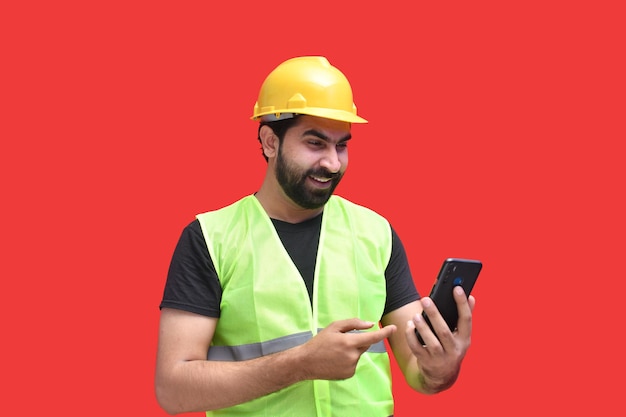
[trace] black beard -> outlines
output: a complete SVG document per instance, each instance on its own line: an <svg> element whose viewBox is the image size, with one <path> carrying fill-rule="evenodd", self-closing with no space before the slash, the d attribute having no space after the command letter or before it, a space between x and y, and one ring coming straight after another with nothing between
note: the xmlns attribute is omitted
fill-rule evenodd
<svg viewBox="0 0 626 417"><path fill-rule="evenodd" d="M321 207L328 201L342 178L343 174L339 173L331 173L324 169L312 169L302 173L292 166L284 159L279 147L276 163L276 177L284 192L291 200L304 209L316 209ZM330 178L331 186L326 189L311 189L306 186L306 181L309 176Z"/></svg>

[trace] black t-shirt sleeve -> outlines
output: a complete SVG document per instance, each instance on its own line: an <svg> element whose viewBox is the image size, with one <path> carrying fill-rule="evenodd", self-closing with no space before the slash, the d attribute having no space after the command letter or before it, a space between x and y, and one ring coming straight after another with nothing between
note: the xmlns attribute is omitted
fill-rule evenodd
<svg viewBox="0 0 626 417"><path fill-rule="evenodd" d="M183 230L173 254L170 264L162 301L159 308L171 308L183 310L211 317L219 318L220 314L221 290L220 282L211 259L198 221L194 220Z"/></svg>
<svg viewBox="0 0 626 417"><path fill-rule="evenodd" d="M383 315L388 313L413 301L418 300L420 296L416 288L413 280L405 250L400 238L392 227L392 252L390 260L385 272L387 291L387 298L385 308Z"/></svg>

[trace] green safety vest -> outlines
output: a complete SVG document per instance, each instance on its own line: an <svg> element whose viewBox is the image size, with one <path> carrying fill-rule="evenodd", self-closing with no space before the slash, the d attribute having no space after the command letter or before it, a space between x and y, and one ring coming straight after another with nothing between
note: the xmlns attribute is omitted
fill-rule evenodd
<svg viewBox="0 0 626 417"><path fill-rule="evenodd" d="M208 355L209 360L236 361L250 359L285 350L304 343L333 321L356 317L376 323L381 319L386 301L385 271L391 254L391 229L387 221L375 212L333 195L324 208L315 272L312 305L302 277L283 245L270 219L256 198L250 194L228 207L197 215L222 288L221 313ZM338 381L316 380L302 381L279 391L231 408L206 412L207 416L261 416L328 417L332 416L385 417L393 414L393 404L389 358L383 341L372 346L360 357L354 377Z"/></svg>

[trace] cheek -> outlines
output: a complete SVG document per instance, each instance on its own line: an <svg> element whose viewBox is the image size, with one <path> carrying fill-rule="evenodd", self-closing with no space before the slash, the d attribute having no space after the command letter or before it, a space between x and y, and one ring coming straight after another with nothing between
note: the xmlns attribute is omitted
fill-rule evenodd
<svg viewBox="0 0 626 417"><path fill-rule="evenodd" d="M342 171L344 171L347 169L349 160L347 150L345 153L339 156L339 159L341 163L342 167Z"/></svg>
<svg viewBox="0 0 626 417"><path fill-rule="evenodd" d="M304 171L310 169L314 164L314 162L310 161L302 155L296 155L283 155L283 159L285 164L288 168L293 171Z"/></svg>

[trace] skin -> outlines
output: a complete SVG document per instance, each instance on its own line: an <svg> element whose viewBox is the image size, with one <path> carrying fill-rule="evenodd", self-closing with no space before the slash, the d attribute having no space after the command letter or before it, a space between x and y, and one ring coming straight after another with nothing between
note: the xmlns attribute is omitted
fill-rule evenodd
<svg viewBox="0 0 626 417"><path fill-rule="evenodd" d="M218 409L242 403L276 391L303 380L317 379L338 380L353 376L360 356L373 344L387 339L408 384L419 393L432 394L449 388L457 379L462 361L470 345L474 296L466 298L462 290L454 292L459 314L458 329L451 333L431 300L426 297L388 313L381 319L382 329L363 333L348 333L352 330L366 330L377 324L353 318L333 322L305 344L282 352L250 360L237 362L208 361L206 355L219 320L179 310L165 308L161 311L155 380L156 397L161 407L170 414ZM269 126L262 126L260 133L263 150L268 159L267 171L256 197L270 217L292 223L301 222L318 215L348 166L348 141L351 137L349 123L301 115L299 123L287 131L282 146ZM425 310L438 335L432 332L420 315ZM416 327L427 345L421 346L415 334ZM291 184L282 185L279 177Z"/></svg>

